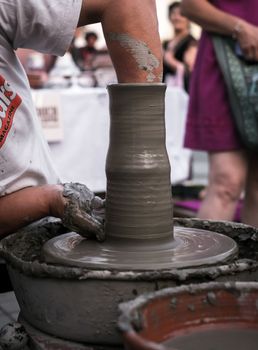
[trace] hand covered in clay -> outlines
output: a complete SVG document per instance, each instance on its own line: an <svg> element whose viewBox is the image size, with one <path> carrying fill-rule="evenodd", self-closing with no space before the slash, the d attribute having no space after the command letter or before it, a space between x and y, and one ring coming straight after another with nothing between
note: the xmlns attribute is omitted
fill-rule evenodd
<svg viewBox="0 0 258 350"><path fill-rule="evenodd" d="M103 241L105 239L104 228L104 201L98 197L84 185L79 183L64 183L63 186L63 196L66 202L63 216L62 221L65 227L87 238L96 237L98 241Z"/></svg>

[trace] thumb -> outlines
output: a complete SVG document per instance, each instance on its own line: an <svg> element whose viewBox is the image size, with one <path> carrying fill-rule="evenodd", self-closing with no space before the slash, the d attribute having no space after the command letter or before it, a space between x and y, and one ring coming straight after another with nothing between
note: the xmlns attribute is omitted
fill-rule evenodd
<svg viewBox="0 0 258 350"><path fill-rule="evenodd" d="M101 197L96 196L92 199L91 204L91 208L94 209L100 209L104 207L104 203L105 201L100 198Z"/></svg>

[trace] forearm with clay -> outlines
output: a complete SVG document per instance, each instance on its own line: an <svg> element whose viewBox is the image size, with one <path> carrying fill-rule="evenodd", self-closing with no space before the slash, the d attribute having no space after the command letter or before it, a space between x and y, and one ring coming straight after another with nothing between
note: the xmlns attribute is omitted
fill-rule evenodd
<svg viewBox="0 0 258 350"><path fill-rule="evenodd" d="M156 6L154 0L125 0L121 1L113 0L84 0L81 14L79 22L79 26L91 23L94 21L101 21L108 48L116 71L119 83L148 83L161 82L162 76L162 51L160 39L158 31L158 25L156 13Z"/></svg>
<svg viewBox="0 0 258 350"><path fill-rule="evenodd" d="M62 185L47 185L35 187L29 187L2 197L0 197L0 239L33 222L45 217L50 216L56 217L62 219L63 223L67 228L80 233L80 234L89 238L93 236L101 241L104 240L103 219L103 210L104 202L85 186L85 185L74 183L70 183Z"/></svg>

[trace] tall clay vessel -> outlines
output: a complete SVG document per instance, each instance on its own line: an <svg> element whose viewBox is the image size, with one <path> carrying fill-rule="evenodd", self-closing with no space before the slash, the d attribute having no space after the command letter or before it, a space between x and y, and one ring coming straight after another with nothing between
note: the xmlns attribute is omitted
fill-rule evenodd
<svg viewBox="0 0 258 350"><path fill-rule="evenodd" d="M164 84L116 84L109 86L110 108L110 143L106 163L107 185L105 225L106 241L100 244L94 240L87 240L73 232L51 239L44 245L43 254L46 261L50 263L59 263L63 265L84 267L88 269L101 269L132 270L152 270L189 267L214 264L219 261L226 261L237 254L237 246L235 242L227 237L206 231L180 228L173 229L172 196L170 178L170 167L165 144L165 92L166 88Z"/></svg>
<svg viewBox="0 0 258 350"><path fill-rule="evenodd" d="M166 86L162 84L115 84L108 87L110 102L110 142L106 164L107 186L106 211L106 223L105 227L107 238L111 236L124 238L145 239L173 237L173 215L170 176L170 166L165 144L165 130L164 103Z"/></svg>

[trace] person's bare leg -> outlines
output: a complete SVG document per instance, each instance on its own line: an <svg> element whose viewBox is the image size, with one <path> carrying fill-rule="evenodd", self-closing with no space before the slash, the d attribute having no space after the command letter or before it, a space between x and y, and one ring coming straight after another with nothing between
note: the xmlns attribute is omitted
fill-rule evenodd
<svg viewBox="0 0 258 350"><path fill-rule="evenodd" d="M248 155L248 171L246 183L246 188L244 200L244 204L242 212L242 222L258 228L258 157L257 153L253 153Z"/></svg>
<svg viewBox="0 0 258 350"><path fill-rule="evenodd" d="M107 44L117 75L119 83L129 83L146 82L150 83L157 82L161 82L162 72L162 52L160 39L158 31L158 25L156 13L156 5L154 0L125 0L121 1L113 0L84 0L79 25L83 25L100 21L102 25Z"/></svg>
<svg viewBox="0 0 258 350"><path fill-rule="evenodd" d="M202 219L221 220L227 220L231 221L233 220L237 204L241 194L244 188L247 169L246 158L244 152L240 151L233 151L229 152L209 153L209 183L205 197L197 214L198 218Z"/></svg>

